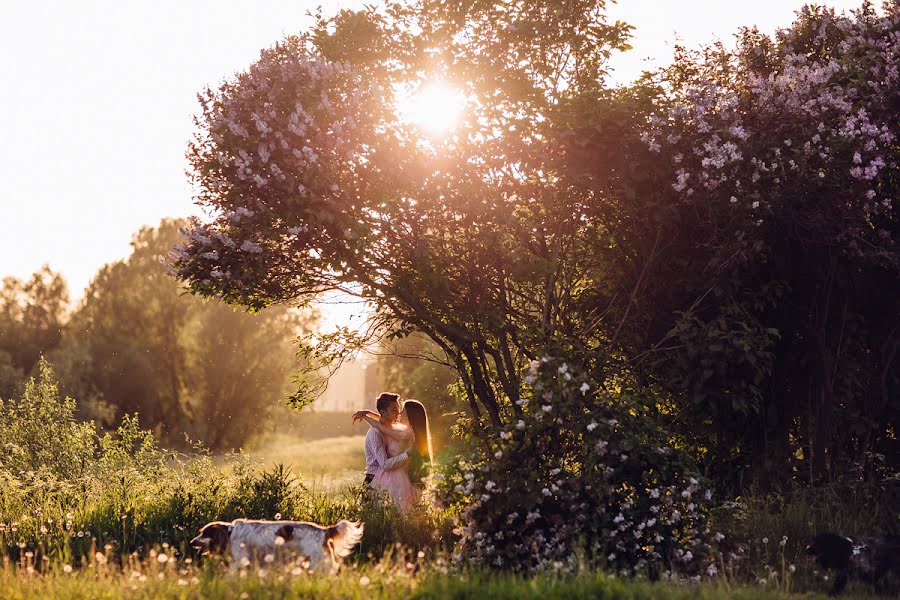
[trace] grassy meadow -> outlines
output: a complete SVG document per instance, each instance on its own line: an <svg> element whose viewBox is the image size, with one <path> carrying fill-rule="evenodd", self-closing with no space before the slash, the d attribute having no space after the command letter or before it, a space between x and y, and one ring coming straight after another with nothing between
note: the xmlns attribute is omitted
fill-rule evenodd
<svg viewBox="0 0 900 600"><path fill-rule="evenodd" d="M278 432L258 439L241 451L249 460L259 463L265 468L272 468L280 464L290 469L292 473L300 477L306 486L314 489L335 490L350 486L357 485L360 481L365 468L364 435L345 435L315 439L304 439L288 433ZM227 457L218 457L216 462L223 465L228 465Z"/></svg>
<svg viewBox="0 0 900 600"><path fill-rule="evenodd" d="M238 454L181 458L169 473L219 473L224 484L252 480L252 493L269 499L273 511L284 512L284 518L302 518L323 522L349 516L367 521L367 534L360 551L345 562L340 573L334 576L312 575L294 565L272 568L265 564L233 574L220 562L198 558L185 543L194 530L175 525L157 540L128 548L128 535L108 535L74 524L67 544L53 544L53 530L37 537L37 544L24 543L23 528L38 525L34 519L20 519L14 531L6 520L0 534L6 552L0 574L0 598L12 600L39 598L205 598L228 599L273 598L646 598L672 599L705 598L824 598L830 583L802 559L802 549L795 540L781 546L775 532L791 529L792 523L815 519L814 511L796 508L781 521L771 505L755 505L755 524L771 535L771 543L754 540L749 549L755 567L740 573L731 573L701 584L634 581L599 572L551 573L533 577L449 568L451 560L447 544L426 531L443 524L433 513L424 519L402 521L388 508L362 504L355 487L363 465L362 436L341 436L304 439L285 432L263 437ZM871 588L853 582L844 597L872 598ZM143 496L145 519L160 511L148 496ZM85 508L99 526L97 512L109 512L100 505ZM228 502L212 509L216 515L228 510ZM167 516L170 522L185 518L174 513ZM45 521L52 529L54 520L51 516ZM173 510L171 500L161 505ZM796 561L794 575L788 568Z"/></svg>
<svg viewBox="0 0 900 600"><path fill-rule="evenodd" d="M869 530L895 508L865 505L868 495L855 489L829 495L799 496L789 506L769 497L748 498L718 523L734 540L743 540L742 558L700 584L690 581L649 583L581 567L569 572L547 572L531 577L472 569L453 563L453 515L430 505L403 519L390 504L360 492L359 482L364 466L363 433L343 428L345 418L329 417L340 425L336 430L317 424L313 431L283 431L264 435L238 453L212 454L199 447L181 454L165 448L134 419L125 419L115 432L101 432L74 419L75 402L61 399L49 369L30 385L22 402L7 403L0 412L0 442L7 452L0 468L0 600L43 598L396 598L736 598L819 597L831 584L804 557L803 546L810 533L836 521L850 530ZM329 524L345 517L365 522L364 540L336 576L311 575L299 565L273 568L265 563L233 574L221 561L197 556L187 543L204 523L241 517L306 520ZM868 597L872 588L854 581L846 597Z"/></svg>
<svg viewBox="0 0 900 600"><path fill-rule="evenodd" d="M273 569L260 568L232 574L219 565L208 564L198 568L194 562L168 560L160 562L159 554L142 561L129 561L121 567L104 563L69 573L56 567L39 574L8 564L0 572L0 588L3 600L23 600L35 598L73 599L88 598L190 599L209 598L232 600L271 598L357 598L361 599L438 598L562 599L567 598L689 600L805 598L827 598L824 592L790 593L790 586L775 581L753 585L734 585L725 580L696 584L654 583L622 579L600 573L582 573L571 575L546 574L530 577L485 572L450 572L438 563L416 564L386 557L375 563L345 565L337 576L309 575L295 568ZM870 592L855 583L841 596L852 599L873 597Z"/></svg>

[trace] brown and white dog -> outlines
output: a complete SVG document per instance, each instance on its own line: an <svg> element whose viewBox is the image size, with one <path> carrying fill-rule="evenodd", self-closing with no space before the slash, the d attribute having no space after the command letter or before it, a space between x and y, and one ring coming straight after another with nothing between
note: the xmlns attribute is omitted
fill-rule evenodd
<svg viewBox="0 0 900 600"><path fill-rule="evenodd" d="M356 544L360 542L363 534L363 524L342 520L332 527L324 527L313 523L297 521L277 521L238 519L230 522L212 522L205 525L197 536L190 541L191 546L196 548L203 554L228 556L231 568L236 569L262 562L274 562L283 563L302 558L308 559L310 569L322 572L334 571L339 567L340 559L349 555Z"/></svg>

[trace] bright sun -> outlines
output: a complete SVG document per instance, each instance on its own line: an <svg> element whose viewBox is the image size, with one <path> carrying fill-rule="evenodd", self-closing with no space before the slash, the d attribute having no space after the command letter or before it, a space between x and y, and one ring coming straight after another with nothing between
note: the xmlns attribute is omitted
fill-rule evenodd
<svg viewBox="0 0 900 600"><path fill-rule="evenodd" d="M453 130L459 122L466 104L466 99L461 92L442 82L431 82L412 93L398 96L397 102L398 112L402 120L416 125L433 135L444 135Z"/></svg>

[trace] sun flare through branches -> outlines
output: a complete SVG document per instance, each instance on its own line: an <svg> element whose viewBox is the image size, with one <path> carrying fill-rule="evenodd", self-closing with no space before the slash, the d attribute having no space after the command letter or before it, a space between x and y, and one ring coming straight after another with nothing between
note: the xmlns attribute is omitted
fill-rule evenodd
<svg viewBox="0 0 900 600"><path fill-rule="evenodd" d="M398 114L402 121L415 125L431 135L438 136L446 135L456 128L463 114L467 100L461 91L444 82L437 81L424 84L415 91L399 92L396 100Z"/></svg>

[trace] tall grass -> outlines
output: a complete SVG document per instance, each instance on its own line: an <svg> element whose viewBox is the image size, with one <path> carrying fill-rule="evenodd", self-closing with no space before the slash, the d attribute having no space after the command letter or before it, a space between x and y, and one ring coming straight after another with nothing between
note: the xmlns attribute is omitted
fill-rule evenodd
<svg viewBox="0 0 900 600"><path fill-rule="evenodd" d="M137 417L126 418L115 432L104 434L74 419L75 402L59 398L49 365L41 365L41 376L31 383L21 399L0 404L0 585L1 598L131 597L156 598L329 597L512 598L577 597L616 598L684 598L779 597L787 593L828 589L830 582L805 558L804 545L813 534L826 529L863 534L897 530L897 504L892 498L895 487L836 484L814 490L798 488L783 494L755 495L724 505L712 519L727 541L719 572L710 584L685 586L622 581L583 569L566 575L548 573L532 578L468 571L461 565L448 570L453 542L451 514L428 506L403 519L387 499L353 484L311 482L293 469L307 469L318 454L338 456L331 464L341 473L356 466L360 450L355 437L316 441L313 446L292 446L276 440L255 455L269 460L255 463L246 453L212 457L200 447L187 456L161 448L152 434L140 428ZM307 520L328 525L344 518L365 521L365 537L337 580L274 570L233 575L211 560L201 567L187 542L206 522L240 517ZM869 588L858 583L851 590L866 592Z"/></svg>
<svg viewBox="0 0 900 600"><path fill-rule="evenodd" d="M160 448L151 432L140 429L137 417L127 417L115 432L101 435L91 425L75 421L75 402L59 397L52 371L47 363L42 363L39 377L29 384L23 397L0 405L0 550L15 564L28 557L38 570L49 564L87 565L99 549L119 564L134 553L143 558L150 549L165 544L176 558L191 553L187 543L205 522L238 518L293 519L329 524L345 518L363 520L367 528L364 559L398 543L416 552L440 544L449 527L436 511L422 511L414 519L402 519L390 503L363 493L359 487L346 486L341 489L309 488L288 468L279 463L267 468L251 462L246 455L234 454L215 460L200 448L188 457Z"/></svg>
<svg viewBox="0 0 900 600"><path fill-rule="evenodd" d="M37 598L72 599L82 598L111 599L127 598L148 599L174 598L187 599L211 598L232 600L282 598L340 598L372 600L405 598L420 599L452 598L456 599L479 598L519 600L588 599L631 600L640 598L666 600L777 599L791 597L782 591L763 585L727 586L719 582L690 585L678 585L619 579L599 573L587 573L563 576L545 575L526 577L500 573L472 572L449 573L440 569L417 569L415 565L388 560L344 568L338 577L307 574L281 569L260 569L236 574L227 572L217 565L198 566L194 563L158 562L158 556L142 562L131 561L122 568L105 562L79 571L66 572L58 568L37 575L8 567L0 568L0 586L4 600L23 600ZM851 590L841 597L850 599L871 597L864 592ZM803 598L824 599L823 593L809 593Z"/></svg>

